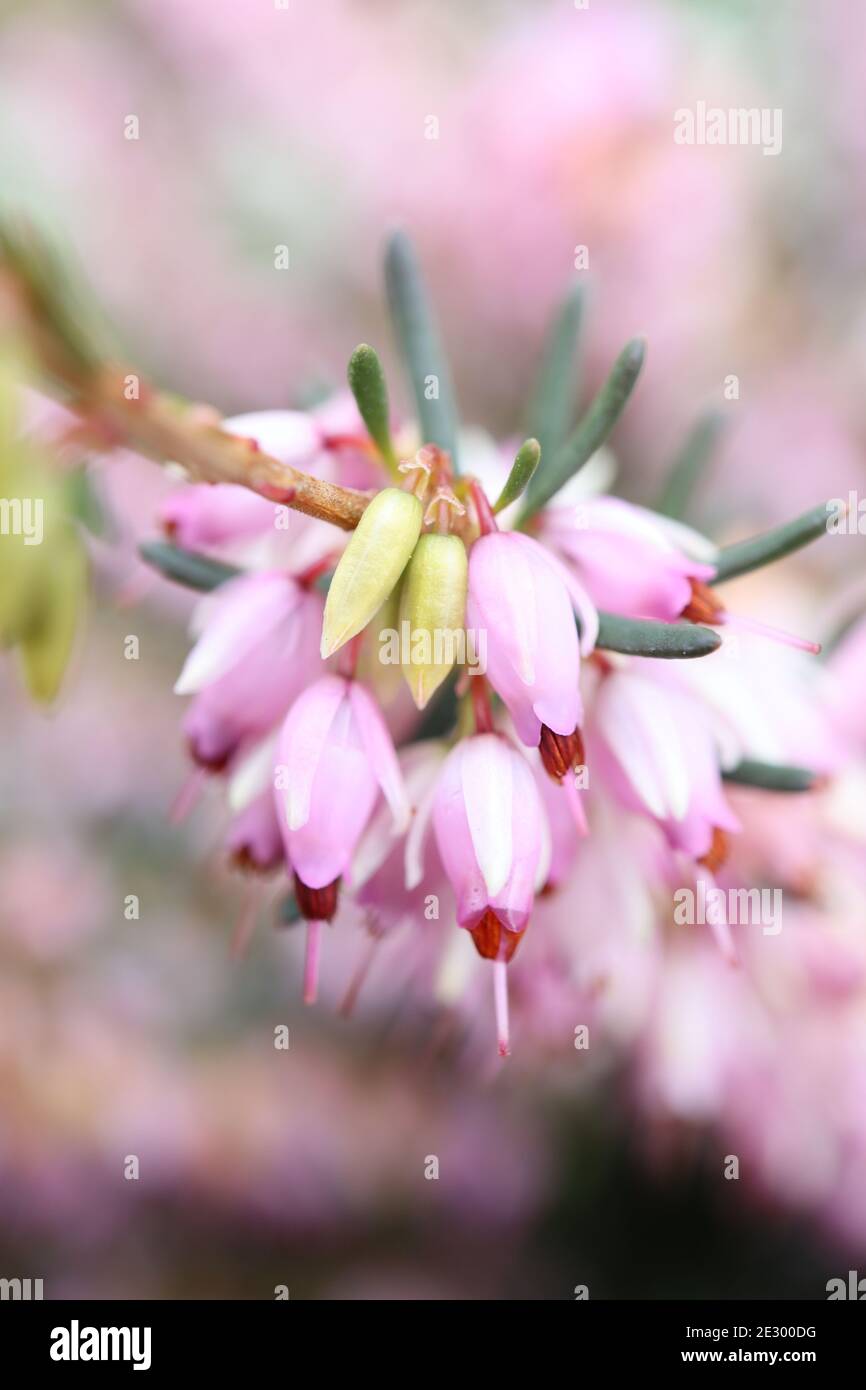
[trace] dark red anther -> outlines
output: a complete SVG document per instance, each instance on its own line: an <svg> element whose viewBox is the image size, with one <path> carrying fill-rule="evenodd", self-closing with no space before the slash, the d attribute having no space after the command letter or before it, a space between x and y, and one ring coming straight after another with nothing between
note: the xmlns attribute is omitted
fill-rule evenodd
<svg viewBox="0 0 866 1390"><path fill-rule="evenodd" d="M477 925L470 930L477 952L485 959L510 961L515 954L524 933L512 931L504 928L493 910L487 908Z"/></svg>
<svg viewBox="0 0 866 1390"><path fill-rule="evenodd" d="M682 611L681 617L693 623L713 624L719 622L721 616L724 612L724 606L716 596L711 588L701 581L691 578L689 582L692 590L692 598Z"/></svg>
<svg viewBox="0 0 866 1390"><path fill-rule="evenodd" d="M332 883L321 888L315 889L307 886L295 872L294 877L296 903L303 917L308 921L331 921L337 912L340 878L335 879Z"/></svg>
<svg viewBox="0 0 866 1390"><path fill-rule="evenodd" d="M569 735L557 734L543 723L539 746L539 750L544 767L550 777L561 782L567 774L583 766L585 762L584 745L578 727Z"/></svg>

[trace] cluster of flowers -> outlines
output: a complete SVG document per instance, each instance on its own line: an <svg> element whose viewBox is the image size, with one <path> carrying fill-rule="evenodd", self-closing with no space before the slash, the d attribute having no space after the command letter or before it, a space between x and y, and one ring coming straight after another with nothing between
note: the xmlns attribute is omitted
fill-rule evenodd
<svg viewBox="0 0 866 1390"><path fill-rule="evenodd" d="M610 461L601 453L544 508L507 524L517 507L492 505L509 473L509 454L478 435L463 441L464 472L456 477L447 452L403 433L392 459L383 456L347 395L310 414L276 411L226 420L225 428L310 474L375 491L351 537L233 485L187 485L167 499L160 520L177 547L243 562L244 569L203 600L194 618L195 642L175 689L193 697L183 724L191 755L199 766L225 778L233 814L227 847L238 865L261 872L287 865L307 932L304 998L316 998L322 924L335 918L344 884L376 934L403 923L437 934L446 958L448 930L425 921L425 904L445 898L481 956L493 963L499 1052L509 1051L506 970L526 932L536 899L564 886L584 838L612 807L657 827L653 850L669 883L711 877L726 860L729 835L740 827L724 791L723 772L751 753L748 720L739 721L718 667L725 655L688 662L629 656L598 647L599 611L632 619L729 625L732 620L714 592L716 547L680 523L603 493ZM414 634L466 628L485 634L486 670L465 669L449 682L452 662L429 644L408 644L400 678L380 658L380 636L401 622ZM428 720L437 708L452 710L449 732L431 738ZM728 923L710 924L726 956L737 958Z"/></svg>

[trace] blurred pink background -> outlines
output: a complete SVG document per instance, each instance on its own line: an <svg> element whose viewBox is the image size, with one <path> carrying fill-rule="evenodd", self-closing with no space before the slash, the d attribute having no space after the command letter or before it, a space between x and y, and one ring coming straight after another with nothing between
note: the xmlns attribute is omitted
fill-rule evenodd
<svg viewBox="0 0 866 1390"><path fill-rule="evenodd" d="M826 1279L866 1252L866 916L864 912L864 738L846 725L851 772L831 799L774 815L742 792L749 870L792 881L809 868L823 890L796 903L783 957L758 943L748 991L721 973L710 948L666 952L662 936L638 949L604 930L608 915L638 925L654 903L610 903L589 863L568 899L580 946L579 993L599 1038L587 1054L574 1049L575 995L540 968L516 1011L525 1033L506 1072L488 1067L467 1023L420 1001L396 960L351 1020L299 1007L294 931L273 927L279 884L260 897L258 931L245 961L229 961L229 941L250 889L220 859L225 814L208 794L181 828L167 814L187 774L172 684L185 654L189 597L149 580L133 556L168 485L155 468L127 458L99 474L112 531L94 546L99 595L57 709L31 710L5 657L0 676L0 1276L44 1277L47 1296L242 1297L410 1298L569 1297L578 1282L602 1296L821 1296ZM264 0L83 0L73 7L35 0L0 8L0 208L28 211L76 254L129 356L163 385L231 412L299 405L344 380L346 357L359 340L374 342L398 382L380 278L381 243L398 223L414 235L440 312L465 420L503 436L518 432L549 314L575 279L587 282L583 396L591 392L628 336L648 336L648 368L614 442L624 494L651 503L686 432L707 406L720 410L726 428L691 519L720 537L746 533L864 485L866 139L861 122L866 9L854 0L592 2L320 0L313 6ZM864 579L855 536L822 545L760 581L780 617L808 618L821 636L855 612ZM677 145L674 112L697 104L782 108L783 148ZM862 641L843 676L856 708L866 686ZM718 1152L741 1153L745 1179L734 1188L718 1179ZM123 658L126 635L140 637L140 659ZM139 1179L124 1178L126 1155L139 1157ZM278 1026L290 1027L288 1051L273 1046Z"/></svg>

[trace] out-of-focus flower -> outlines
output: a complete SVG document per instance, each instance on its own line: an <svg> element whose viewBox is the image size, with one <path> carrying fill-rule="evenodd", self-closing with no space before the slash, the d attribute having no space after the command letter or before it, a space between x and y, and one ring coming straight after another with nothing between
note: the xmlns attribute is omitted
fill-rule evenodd
<svg viewBox="0 0 866 1390"><path fill-rule="evenodd" d="M334 918L340 881L347 871L381 789L390 806L397 831L405 831L410 817L399 765L386 725L371 694L358 682L324 675L299 696L287 716L278 744L275 783L276 806L287 858L294 873L298 904L308 923L308 954L304 997L310 1002L316 995L320 922Z"/></svg>
<svg viewBox="0 0 866 1390"><path fill-rule="evenodd" d="M216 771L225 766L243 744L270 731L280 720L293 699L314 674L323 600L282 572L265 572L235 578L201 603L194 623L199 635L175 686L176 693L196 696L183 722L194 760Z"/></svg>
<svg viewBox="0 0 866 1390"><path fill-rule="evenodd" d="M651 815L662 827L672 847L699 860L711 854L716 837L739 830L737 819L728 805L722 789L718 737L705 709L667 680L662 663L644 662L603 674L594 706L593 731L599 738L598 748L606 780L626 807Z"/></svg>
<svg viewBox="0 0 866 1390"><path fill-rule="evenodd" d="M628 616L671 621L680 616L692 598L692 580L706 581L714 576L715 547L689 528L613 497L591 497L572 508L550 507L544 511L539 536L566 559L598 608Z"/></svg>

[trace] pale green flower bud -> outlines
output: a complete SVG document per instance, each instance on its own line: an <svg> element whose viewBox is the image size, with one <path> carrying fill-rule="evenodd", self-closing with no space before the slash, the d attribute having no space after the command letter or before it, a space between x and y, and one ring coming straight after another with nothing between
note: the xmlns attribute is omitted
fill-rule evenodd
<svg viewBox="0 0 866 1390"><path fill-rule="evenodd" d="M467 557L464 543L457 536L428 533L420 537L407 570L401 597L401 641L405 644L402 668L417 707L422 710L459 658L465 645L464 623L467 591Z"/></svg>
<svg viewBox="0 0 866 1390"><path fill-rule="evenodd" d="M321 648L322 658L329 657L365 627L375 615L398 581L415 547L421 530L423 511L421 503L414 494L390 486L377 494L367 506L336 568L329 589L325 607Z"/></svg>

